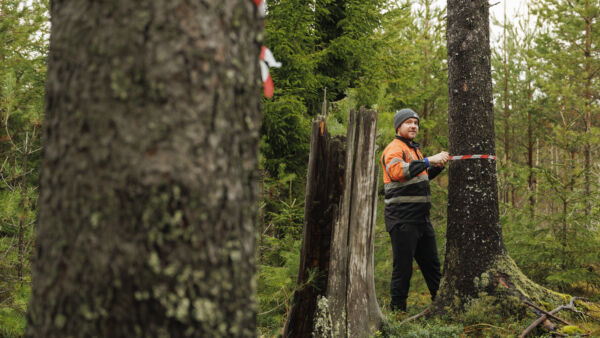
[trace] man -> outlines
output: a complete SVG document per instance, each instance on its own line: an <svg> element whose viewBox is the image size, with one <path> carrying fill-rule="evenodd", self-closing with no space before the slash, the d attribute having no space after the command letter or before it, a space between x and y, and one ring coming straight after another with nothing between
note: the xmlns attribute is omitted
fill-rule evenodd
<svg viewBox="0 0 600 338"><path fill-rule="evenodd" d="M396 112L394 119L394 125L396 132L396 137L385 149L381 158L385 188L385 216L386 230L390 233L393 253L393 271L391 281L391 310L397 310L406 311L406 304L412 271L413 257L417 261L425 279L433 300L438 290L441 276L439 260L434 230L429 218L430 206L430 191L429 180L434 178L444 169L443 165L449 160L449 154L445 151L424 159L419 149L419 145L413 141L418 134L420 118L412 109L403 109Z"/></svg>

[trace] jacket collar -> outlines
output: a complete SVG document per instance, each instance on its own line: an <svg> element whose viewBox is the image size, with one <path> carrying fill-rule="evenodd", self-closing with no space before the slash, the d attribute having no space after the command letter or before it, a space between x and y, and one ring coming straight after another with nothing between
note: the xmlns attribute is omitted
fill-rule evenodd
<svg viewBox="0 0 600 338"><path fill-rule="evenodd" d="M416 149L417 149L421 146L418 143L411 141L400 136L396 135L396 137L395 138L403 142L410 147Z"/></svg>

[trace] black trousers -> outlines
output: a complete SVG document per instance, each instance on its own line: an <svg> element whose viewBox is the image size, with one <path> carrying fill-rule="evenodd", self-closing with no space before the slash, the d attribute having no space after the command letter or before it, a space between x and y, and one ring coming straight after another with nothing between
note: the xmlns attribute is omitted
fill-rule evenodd
<svg viewBox="0 0 600 338"><path fill-rule="evenodd" d="M422 223L406 224L396 224L389 232L391 239L393 254L393 271L391 281L391 287L392 307L399 307L405 310L412 273L413 258L416 260L422 272L433 300L438 291L441 277L440 266L434 229L428 220Z"/></svg>

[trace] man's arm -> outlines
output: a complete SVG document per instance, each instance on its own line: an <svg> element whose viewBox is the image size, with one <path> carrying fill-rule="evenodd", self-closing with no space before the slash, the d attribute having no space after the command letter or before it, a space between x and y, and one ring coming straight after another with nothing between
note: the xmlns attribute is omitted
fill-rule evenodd
<svg viewBox="0 0 600 338"><path fill-rule="evenodd" d="M440 166L435 166L427 168L427 169L429 180L431 180L438 176L445 168L446 167Z"/></svg>
<svg viewBox="0 0 600 338"><path fill-rule="evenodd" d="M391 180L397 182L404 182L416 176L423 171L427 169L427 165L425 159L406 162L404 161L404 157L402 152L398 152L396 153L392 153L385 157L386 169Z"/></svg>
<svg viewBox="0 0 600 338"><path fill-rule="evenodd" d="M392 181L397 181L404 182L416 176L423 171L429 168L434 169L440 168L439 171L435 172L434 176L429 175L429 179L433 178L443 170L443 166L448 160L449 156L447 152L442 152L427 158L419 160L414 160L408 163L404 161L404 157L402 152L392 154L388 157L385 158L386 165L386 169Z"/></svg>

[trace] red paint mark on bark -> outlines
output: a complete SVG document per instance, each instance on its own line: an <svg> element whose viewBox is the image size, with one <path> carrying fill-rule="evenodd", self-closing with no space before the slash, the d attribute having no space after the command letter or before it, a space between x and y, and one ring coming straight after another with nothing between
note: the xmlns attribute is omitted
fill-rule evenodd
<svg viewBox="0 0 600 338"><path fill-rule="evenodd" d="M155 147L153 147L146 150L146 156L150 157L155 155L157 152L157 148Z"/></svg>

